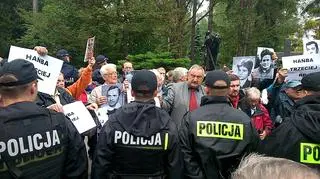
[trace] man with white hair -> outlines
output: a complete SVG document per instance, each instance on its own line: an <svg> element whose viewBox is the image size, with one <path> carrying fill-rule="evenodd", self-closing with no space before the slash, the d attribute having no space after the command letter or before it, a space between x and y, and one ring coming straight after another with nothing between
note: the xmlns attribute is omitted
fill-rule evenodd
<svg viewBox="0 0 320 179"><path fill-rule="evenodd" d="M108 64L102 66L100 70L101 75L103 78L105 82L104 84L97 87L93 89L90 95L88 100L90 103L94 103L98 104L99 107L107 106L107 94L108 88L110 88L112 86L116 86L121 89L122 93L123 91L123 85L120 83L118 83L118 76L117 69L115 64L108 63ZM125 102L124 95L122 94L119 100L119 101L121 105Z"/></svg>
<svg viewBox="0 0 320 179"><path fill-rule="evenodd" d="M241 110L247 114L251 119L253 125L256 129L259 134L261 140L263 140L266 136L270 134L273 127L273 124L268 111L261 102L260 97L261 99L261 94L259 90L257 88L253 87L252 88L248 88L246 91L246 96L245 98L240 105Z"/></svg>
<svg viewBox="0 0 320 179"><path fill-rule="evenodd" d="M187 76L188 70L185 68L182 67L178 67L174 69L173 76L173 82L178 83L178 82L182 82L187 80Z"/></svg>

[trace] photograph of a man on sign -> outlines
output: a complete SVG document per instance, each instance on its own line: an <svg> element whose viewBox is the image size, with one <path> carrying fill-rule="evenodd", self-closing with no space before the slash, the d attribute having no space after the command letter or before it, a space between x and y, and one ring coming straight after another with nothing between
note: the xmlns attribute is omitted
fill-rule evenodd
<svg viewBox="0 0 320 179"><path fill-rule="evenodd" d="M310 54L308 55L312 55L316 54L320 55L319 48L320 44L320 40L313 40L303 39L304 54L306 55Z"/></svg>
<svg viewBox="0 0 320 179"><path fill-rule="evenodd" d="M254 78L267 79L273 79L274 71L274 67L275 69L274 63L272 59L273 52L267 49L266 49L262 51L259 57L259 59L258 64L259 62L258 68L255 69L253 73L254 77Z"/></svg>
<svg viewBox="0 0 320 179"><path fill-rule="evenodd" d="M240 79L240 87L242 88L246 88L251 86L251 80L252 82L251 74L253 70L255 62L255 57L253 56L247 56L243 57L233 57L233 67L232 69L235 75L236 74Z"/></svg>

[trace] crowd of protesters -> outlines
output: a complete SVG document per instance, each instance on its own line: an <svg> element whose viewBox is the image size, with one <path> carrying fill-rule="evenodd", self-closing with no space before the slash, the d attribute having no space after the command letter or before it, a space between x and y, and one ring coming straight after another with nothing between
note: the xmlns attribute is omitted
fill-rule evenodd
<svg viewBox="0 0 320 179"><path fill-rule="evenodd" d="M221 70L207 71L200 65L194 64L188 69L184 67L178 67L167 72L165 68L135 70L133 62L125 61L119 73L116 64L109 63L108 56L102 55L88 59L88 65L78 70L71 64L72 59L67 50L62 49L57 52L56 57L64 62L56 86L54 95L38 92L37 85L38 76L32 63L19 59L8 62L4 59L1 63L0 76L0 134L0 178L122 178L126 179L147 178L267 178L289 178L295 174L287 171L295 170L297 178L319 178L320 162L320 83L320 72L308 74L301 80L285 80L289 72L278 65L273 71L262 69L260 75L249 72L250 82L244 81L225 65ZM76 101L83 101L98 126L82 134L78 133L68 117L63 116L63 106ZM106 110L109 120L101 125L95 111L100 108ZM265 55L269 66L276 66L278 58L274 57L274 53L264 51L263 60ZM46 48L38 46L34 49L42 56L48 53ZM88 174L88 159L92 161L91 174ZM270 75L274 74L274 79L265 79L261 77ZM84 137L88 137L87 152L84 142ZM270 157L261 157L252 153L259 153Z"/></svg>

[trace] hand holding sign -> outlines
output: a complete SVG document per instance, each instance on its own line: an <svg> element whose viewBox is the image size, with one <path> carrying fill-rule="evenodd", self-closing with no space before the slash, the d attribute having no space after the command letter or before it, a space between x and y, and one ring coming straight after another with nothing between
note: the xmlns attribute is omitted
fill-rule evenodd
<svg viewBox="0 0 320 179"><path fill-rule="evenodd" d="M33 50L37 51L38 54L42 56L44 56L48 54L48 50L44 47L40 46L37 46L33 48L35 49Z"/></svg>
<svg viewBox="0 0 320 179"><path fill-rule="evenodd" d="M41 56L34 50L27 49L14 46L11 46L8 59L9 62L16 59L23 59L31 62L37 70L38 76L44 80L39 80L38 85L38 90L41 92L46 93L50 95L53 95L55 90L57 81L62 67L63 61L49 56L48 55L42 56ZM37 49L42 51L44 49Z"/></svg>
<svg viewBox="0 0 320 179"><path fill-rule="evenodd" d="M91 57L88 61L88 66L92 68L93 68L94 65L96 61L95 62L95 57Z"/></svg>
<svg viewBox="0 0 320 179"><path fill-rule="evenodd" d="M93 38L89 38L87 41L86 50L84 60L84 62L86 62L93 57L94 57L94 45L95 37L91 37Z"/></svg>

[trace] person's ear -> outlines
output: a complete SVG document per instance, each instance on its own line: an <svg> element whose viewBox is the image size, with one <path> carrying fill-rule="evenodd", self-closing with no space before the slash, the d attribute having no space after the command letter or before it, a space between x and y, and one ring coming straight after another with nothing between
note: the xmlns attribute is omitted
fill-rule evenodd
<svg viewBox="0 0 320 179"><path fill-rule="evenodd" d="M35 82L31 84L30 94L32 95L37 94L38 90L37 82Z"/></svg>

